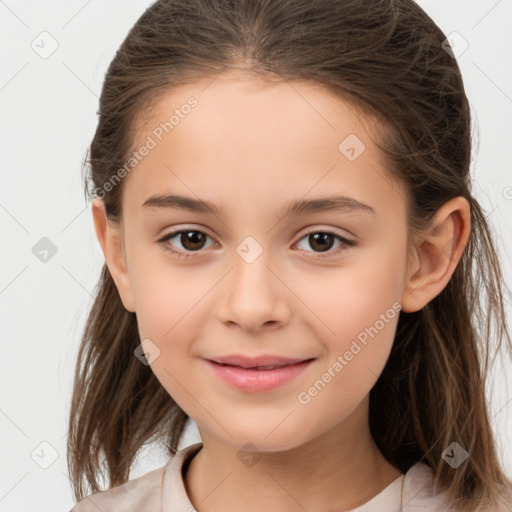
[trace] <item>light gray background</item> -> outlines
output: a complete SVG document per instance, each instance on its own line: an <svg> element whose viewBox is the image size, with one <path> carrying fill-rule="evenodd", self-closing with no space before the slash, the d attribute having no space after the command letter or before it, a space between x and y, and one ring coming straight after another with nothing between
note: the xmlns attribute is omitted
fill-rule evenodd
<svg viewBox="0 0 512 512"><path fill-rule="evenodd" d="M73 369L81 333L104 257L95 238L90 208L84 202L79 168L95 128L98 97L106 67L131 26L150 3L146 1L71 0L66 2L0 0L0 29L2 60L0 71L1 144L0 219L1 232L0 271L0 336L2 352L0 374L0 512L69 510L74 503L68 481L65 450L67 422ZM512 0L421 0L420 4L448 35L456 30L470 45L459 57L473 111L477 142L473 164L477 197L486 209L500 239L499 249L504 260L507 284L511 282L511 254L510 221L512 217L511 129L512 103L512 30ZM510 386L504 375L511 372L510 363L496 368L491 402L493 419L507 473L512 477L512 430ZM144 454L132 472L131 479L166 463L166 456L155 450ZM44 264L31 251L42 237L48 237L59 251ZM181 446L200 440L194 424ZM54 44L59 46L51 56L39 55ZM512 319L511 298L507 296L508 319Z"/></svg>

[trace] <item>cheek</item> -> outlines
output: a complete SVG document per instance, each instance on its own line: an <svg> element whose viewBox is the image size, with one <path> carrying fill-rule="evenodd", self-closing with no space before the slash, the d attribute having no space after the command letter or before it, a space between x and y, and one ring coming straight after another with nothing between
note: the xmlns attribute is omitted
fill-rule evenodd
<svg viewBox="0 0 512 512"><path fill-rule="evenodd" d="M196 396L201 390L193 390L194 385L186 373L190 371L190 359L193 355L194 343L201 335L202 327L206 321L205 314L211 307L211 290L219 278L206 268L180 266L175 263L166 261L167 255L163 254L149 256L141 252L132 256L134 271L131 276L134 289L138 329L141 340L149 339L156 347L157 357L151 364L151 369L171 396L180 404L190 400L190 396L183 390L183 385Z"/></svg>
<svg viewBox="0 0 512 512"><path fill-rule="evenodd" d="M324 364L317 373L316 377L320 379L319 387L328 382L338 383L329 386L332 391L336 388L344 390L340 395L328 393L341 406L347 395L360 398L369 392L384 367L392 347L401 308L400 301L403 284L403 262L393 250L385 246L378 250L359 258L357 262L335 271L331 268L325 279L315 280L315 287L311 287L311 278L302 282L303 290L310 290L307 302L325 326L319 326L316 335L321 340L327 353Z"/></svg>
<svg viewBox="0 0 512 512"><path fill-rule="evenodd" d="M330 330L332 337L346 342L376 323L387 313L386 322L394 319L398 304L402 295L404 258L400 258L397 253L386 246L356 253L347 260L345 265L327 270L324 275L312 280L310 276L303 276L299 293L305 294L307 303Z"/></svg>
<svg viewBox="0 0 512 512"><path fill-rule="evenodd" d="M138 323L141 336L163 340L171 339L178 340L183 337L176 334L186 327L191 329L190 319L196 315L209 290L215 284L215 277L205 269L177 265L172 256L167 254L162 250L152 250L133 254L133 263L134 272L129 275L134 287L135 303Z"/></svg>
<svg viewBox="0 0 512 512"><path fill-rule="evenodd" d="M137 285L136 300L138 329L141 340L149 339L152 343L151 347L158 355L151 363L151 370L175 402L191 417L195 420L197 412L194 408L195 400L200 400L204 392L201 385L200 379L194 378L191 372L191 359L194 342L200 335L200 330L203 323L200 317L203 313L208 297L208 291L212 286L212 277L193 275L176 267L171 272L170 265L154 265L143 268L137 276Z"/></svg>
<svg viewBox="0 0 512 512"><path fill-rule="evenodd" d="M308 418L323 418L325 428L332 427L349 416L359 405L368 394L381 374L392 348L401 307L398 300L394 300L397 294L393 292L393 285L388 276L376 276L366 281L353 272L350 280L343 281L347 286L347 293L338 296L337 300L328 300L323 302L324 308L319 316L325 318L334 333L326 334L324 328L321 340L327 353L322 362L300 389L296 398L307 426L313 427Z"/></svg>

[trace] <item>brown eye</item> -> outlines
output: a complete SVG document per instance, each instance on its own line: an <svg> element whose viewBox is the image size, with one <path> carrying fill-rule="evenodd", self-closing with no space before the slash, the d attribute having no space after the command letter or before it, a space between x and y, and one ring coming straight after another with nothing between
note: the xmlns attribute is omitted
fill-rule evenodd
<svg viewBox="0 0 512 512"><path fill-rule="evenodd" d="M298 243L299 247L307 251L306 247L300 247L301 242L306 241L308 246L314 250L309 252L318 253L316 254L329 253L326 255L334 254L348 246L355 246L356 242L347 239L334 232L328 231L315 231L306 234ZM337 240L339 245L335 246L335 245ZM330 250L334 248L336 250Z"/></svg>
<svg viewBox="0 0 512 512"><path fill-rule="evenodd" d="M206 235L198 231L185 231L181 232L179 240L184 248L187 250L194 251L203 248L206 239Z"/></svg>
<svg viewBox="0 0 512 512"><path fill-rule="evenodd" d="M212 238L206 234L197 230L182 230L178 231L175 231L166 235L158 241L164 244L164 248L174 253L178 253L181 256L187 257L193 252L198 252L205 247L205 244L208 238Z"/></svg>
<svg viewBox="0 0 512 512"><path fill-rule="evenodd" d="M332 234L326 233L317 233L308 235L308 242L313 249L323 252L327 251L332 248L334 244L335 238Z"/></svg>

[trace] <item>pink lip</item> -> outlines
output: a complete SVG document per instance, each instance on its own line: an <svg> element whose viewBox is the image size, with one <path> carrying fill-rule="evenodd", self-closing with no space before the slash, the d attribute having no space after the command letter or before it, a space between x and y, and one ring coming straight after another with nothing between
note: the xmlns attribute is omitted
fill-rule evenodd
<svg viewBox="0 0 512 512"><path fill-rule="evenodd" d="M283 364L281 359L281 363L269 363L267 359L258 359L256 366L269 366L273 364L282 364L274 369L263 370L251 369L238 366L224 365L211 360L205 360L212 369L216 375L229 384L239 389L250 392L260 392L272 390L288 382L297 376L305 370L314 359L299 360L299 362ZM261 361L267 362L267 364L261 364Z"/></svg>
<svg viewBox="0 0 512 512"><path fill-rule="evenodd" d="M218 363L244 367L245 368L251 368L265 366L281 366L299 363L306 359L290 358L279 356L267 355L263 355L255 357L250 357L243 355L235 354L233 355L215 357L209 357L208 360Z"/></svg>

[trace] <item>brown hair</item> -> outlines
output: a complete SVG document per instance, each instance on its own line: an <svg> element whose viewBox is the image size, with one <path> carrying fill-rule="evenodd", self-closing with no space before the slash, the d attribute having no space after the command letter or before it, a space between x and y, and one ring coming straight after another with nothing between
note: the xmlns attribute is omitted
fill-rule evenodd
<svg viewBox="0 0 512 512"><path fill-rule="evenodd" d="M485 386L491 364L490 357L504 347L511 348L510 335L506 324L502 290L502 273L485 213L471 193L470 170L471 142L470 111L457 61L441 46L446 36L419 6L410 0L159 0L151 5L132 28L107 70L100 100L99 123L90 147L85 186L87 197L101 189L109 219L120 221L122 184L102 188L125 163L134 143L136 121L170 89L237 67L245 68L262 78L313 82L357 103L380 120L383 136L381 146L395 176L407 186L410 232L427 228L435 212L448 200L461 195L471 204L471 236L457 267L445 289L422 309L414 313L401 312L392 351L386 366L370 394L370 426L373 437L386 458L403 472L420 460L432 467L436 485L445 490L459 511L479 511L510 498L511 485L501 469L490 423ZM68 461L75 497L80 501L87 493L101 490L96 479L105 464L111 487L127 482L134 459L145 444L163 440L171 456L175 452L189 417L172 399L151 371L132 354L140 342L135 315L124 308L108 268L104 265L79 350L69 422ZM456 440L470 455L456 471L443 461L442 452Z"/></svg>

